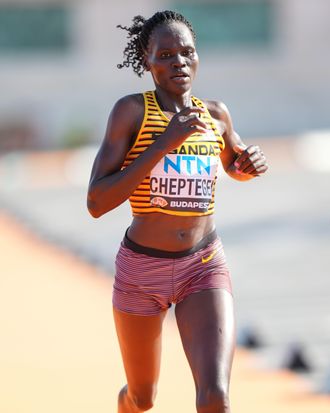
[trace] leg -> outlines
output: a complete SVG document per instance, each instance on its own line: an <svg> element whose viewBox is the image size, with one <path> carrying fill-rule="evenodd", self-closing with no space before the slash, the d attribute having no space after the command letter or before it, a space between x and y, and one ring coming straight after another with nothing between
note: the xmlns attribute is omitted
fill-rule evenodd
<svg viewBox="0 0 330 413"><path fill-rule="evenodd" d="M127 379L127 385L123 387L119 394L118 401L118 413L139 413L148 410L153 406L159 374L160 366L162 325L166 312L164 311L157 315L147 316L139 316L119 311L114 308L114 318L122 356Z"/></svg>
<svg viewBox="0 0 330 413"><path fill-rule="evenodd" d="M230 413L228 393L235 341L233 306L233 300L231 294L223 289L210 289L191 294L178 304L175 309L177 322L186 355L191 368L196 388L196 404L198 413Z"/></svg>

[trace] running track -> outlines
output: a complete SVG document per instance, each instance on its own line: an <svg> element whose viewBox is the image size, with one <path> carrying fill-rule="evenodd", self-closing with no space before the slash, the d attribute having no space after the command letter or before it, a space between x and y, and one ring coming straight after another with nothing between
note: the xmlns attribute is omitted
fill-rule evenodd
<svg viewBox="0 0 330 413"><path fill-rule="evenodd" d="M124 379L112 320L111 299L112 279L100 271L80 261L72 255L42 241L7 215L0 214L0 247L1 251L0 270L0 413L116 413L116 394ZM289 372L264 370L257 358L250 353L238 349L235 359L231 390L233 413L329 413L330 397L311 395L306 382ZM151 412L162 413L171 411L182 412L194 412L194 398L193 385L173 320L169 316L165 324L161 378L156 406Z"/></svg>

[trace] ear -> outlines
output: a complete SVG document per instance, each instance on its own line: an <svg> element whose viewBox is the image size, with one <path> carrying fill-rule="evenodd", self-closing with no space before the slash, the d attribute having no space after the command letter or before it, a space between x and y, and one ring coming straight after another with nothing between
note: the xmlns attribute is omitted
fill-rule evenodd
<svg viewBox="0 0 330 413"><path fill-rule="evenodd" d="M144 55L143 60L143 66L146 71L150 71L150 66L147 59L146 55Z"/></svg>

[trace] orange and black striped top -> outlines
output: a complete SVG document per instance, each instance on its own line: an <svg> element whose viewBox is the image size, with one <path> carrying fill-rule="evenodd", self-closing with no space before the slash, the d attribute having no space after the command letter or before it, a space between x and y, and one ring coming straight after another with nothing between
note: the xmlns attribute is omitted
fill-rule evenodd
<svg viewBox="0 0 330 413"><path fill-rule="evenodd" d="M193 105L204 108L205 112L201 113L201 118L208 126L208 133L197 132L188 137L179 147L169 153L160 160L135 190L129 198L133 215L140 215L148 213L157 212L173 215L186 216L196 216L209 215L214 212L214 203L215 187L220 159L219 155L225 146L224 140L217 129L210 114L202 101L195 97L191 97ZM158 136L164 132L170 121L159 107L154 91L144 92L145 109L144 118L135 142L126 156L122 169L126 167L144 151L155 142Z"/></svg>

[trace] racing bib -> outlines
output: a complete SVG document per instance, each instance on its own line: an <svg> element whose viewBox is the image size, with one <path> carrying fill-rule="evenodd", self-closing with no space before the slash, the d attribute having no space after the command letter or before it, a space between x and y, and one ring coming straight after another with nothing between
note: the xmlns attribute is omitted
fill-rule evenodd
<svg viewBox="0 0 330 413"><path fill-rule="evenodd" d="M217 142L213 141L208 141L204 139L203 141L195 142L185 142L177 149L168 154L157 163L150 173L150 204L166 210L205 212L208 210L211 200L217 174L219 161L219 151Z"/></svg>

